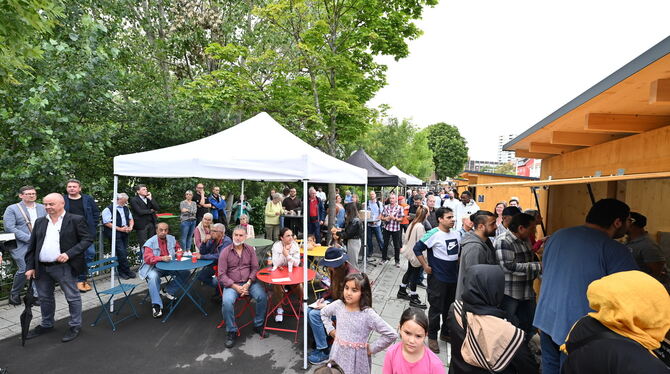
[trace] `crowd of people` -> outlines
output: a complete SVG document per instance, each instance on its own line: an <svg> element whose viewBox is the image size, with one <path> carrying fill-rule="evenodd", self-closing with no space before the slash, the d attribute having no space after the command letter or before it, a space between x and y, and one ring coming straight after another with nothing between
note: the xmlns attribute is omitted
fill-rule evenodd
<svg viewBox="0 0 670 374"><path fill-rule="evenodd" d="M580 226L564 228L545 238L536 232L543 219L537 210L522 210L516 196L496 205L493 212L480 209L469 191L413 189L400 196L392 192L380 198L373 190L365 207L351 190L335 197L335 220L331 226L326 221L327 198L321 188L308 190L307 212L293 187L269 192L264 212L265 237L273 242L271 260L273 267L298 266L301 260L293 217L307 217L309 239L314 244L325 243L322 228L332 226L325 255L318 263L329 275L319 279L324 291L306 312L314 345L307 358L323 372L370 373L371 355L386 350L383 373L444 373L438 339L450 343L449 373L661 373L669 370L663 355L656 353L670 328L670 300L665 259L646 231L647 218L616 198L596 201ZM113 203L100 210L91 196L82 193L82 183L73 179L66 182L66 194L49 193L39 205L36 187L26 185L18 190L19 202L6 208L4 216L5 230L15 234L17 245L10 253L17 266L8 303L18 305L27 279L35 279L32 290L42 311L42 322L28 334L28 340L53 330L55 305L54 284L59 283L69 305L70 319L64 342L77 338L81 329L81 293L90 290L86 277L86 264L95 258L94 238L99 221L103 224L106 237L111 238L115 213L118 272L122 279L139 277L147 281L153 317L163 316L163 299L174 300L179 290L175 281L161 287L161 278L169 275L185 283L189 272L160 270L155 264L174 260L178 251L192 252L192 257L213 261L199 272L198 279L215 291L226 324L225 347L232 348L238 335L234 306L239 297L250 297L255 303L254 332L263 337L269 291L277 301L285 291L281 286L268 291L257 278L259 263L255 249L244 241L256 235L248 213L254 209L242 196L230 206L216 185L208 196L202 183L185 193L179 208L181 240L170 234L169 224L157 221L158 204L145 185L136 185L134 197L119 193L115 212ZM396 297L409 302L396 327L390 325L374 311L370 278L360 270L364 249L371 265L385 265L381 271L392 270L390 248L396 268L408 261ZM136 274L127 260L128 238L133 230L140 245L142 262ZM542 359L538 361L529 342L538 333ZM421 301L416 287L426 287L427 300ZM283 312L279 307L274 321L281 324ZM362 243L367 220L367 248ZM376 261L375 248L380 252L381 262ZM368 343L372 331L379 337Z"/></svg>

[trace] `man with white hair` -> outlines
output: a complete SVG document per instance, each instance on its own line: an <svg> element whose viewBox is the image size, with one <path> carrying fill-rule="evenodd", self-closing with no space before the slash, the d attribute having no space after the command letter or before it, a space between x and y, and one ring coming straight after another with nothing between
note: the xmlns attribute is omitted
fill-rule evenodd
<svg viewBox="0 0 670 374"><path fill-rule="evenodd" d="M133 230L134 220L131 212L127 205L129 197L124 193L119 193L117 196L116 221L116 249L115 253L118 260L118 266L117 270L120 278L125 279L136 278L136 274L131 270L127 258L127 252L129 233ZM113 219L112 212L114 204L111 204L102 211L102 220L104 227L104 234L110 241L112 237Z"/></svg>
<svg viewBox="0 0 670 374"><path fill-rule="evenodd" d="M40 306L42 319L41 323L27 334L27 339L31 339L52 331L54 327L55 305L54 289L57 281L68 303L70 316L69 329L63 337L61 342L68 342L77 338L81 330L82 314L82 305L81 296L76 284L78 275L87 273L87 269L84 254L87 249L93 242L93 238L83 216L67 213L64 208L65 203L63 195L56 193L51 193L44 198L43 202L48 216L38 218L35 223L26 257L26 279L35 278L35 282L41 302Z"/></svg>

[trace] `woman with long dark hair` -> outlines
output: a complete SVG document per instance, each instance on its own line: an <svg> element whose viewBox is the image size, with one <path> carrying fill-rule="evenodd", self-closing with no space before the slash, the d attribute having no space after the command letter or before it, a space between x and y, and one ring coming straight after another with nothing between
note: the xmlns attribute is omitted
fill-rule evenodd
<svg viewBox="0 0 670 374"><path fill-rule="evenodd" d="M421 271L422 267L413 250L415 244L426 232L424 222L428 213L428 209L423 206L417 207L415 218L410 224L405 234L404 241L404 245L401 250L402 254L408 261L408 265L407 270L403 276L397 295L398 298L405 299L410 301L410 306L425 309L427 308L426 304L422 303L416 291L417 284L420 282Z"/></svg>
<svg viewBox="0 0 670 374"><path fill-rule="evenodd" d="M361 245L361 240L362 224L358 214L356 204L352 203L347 203L344 208L346 213L344 235L343 235L346 242L346 248L350 263L358 269L358 258Z"/></svg>

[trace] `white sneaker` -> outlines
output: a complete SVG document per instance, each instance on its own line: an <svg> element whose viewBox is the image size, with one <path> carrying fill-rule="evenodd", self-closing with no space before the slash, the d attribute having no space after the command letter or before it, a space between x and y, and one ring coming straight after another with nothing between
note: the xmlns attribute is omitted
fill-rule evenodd
<svg viewBox="0 0 670 374"><path fill-rule="evenodd" d="M283 322L283 312L284 312L282 308L278 308L276 312L277 312L276 316L275 317L275 322L279 322L277 323Z"/></svg>
<svg viewBox="0 0 670 374"><path fill-rule="evenodd" d="M161 290L160 293L161 295L171 301L176 299L177 298L173 295L163 290Z"/></svg>

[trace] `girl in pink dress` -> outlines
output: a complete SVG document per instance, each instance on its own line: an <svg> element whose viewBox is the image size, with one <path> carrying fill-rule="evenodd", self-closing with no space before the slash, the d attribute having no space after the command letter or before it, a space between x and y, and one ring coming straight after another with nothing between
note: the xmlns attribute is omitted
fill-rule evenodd
<svg viewBox="0 0 670 374"><path fill-rule="evenodd" d="M404 311L401 317L399 326L401 342L395 344L388 349L385 356L382 374L409 374L413 373L430 374L444 374L445 370L442 362L438 356L428 349L426 349L425 340L427 334L428 320L425 314L421 309L410 307Z"/></svg>
<svg viewBox="0 0 670 374"><path fill-rule="evenodd" d="M335 339L330 354L330 359L338 364L346 374L369 374L371 370L371 355L382 351L394 342L397 337L391 326L382 319L372 308L372 299L370 281L365 274L354 273L345 277L342 298L333 302L321 310L321 318L327 333ZM374 331L381 335L376 341L368 344L369 334ZM336 316L337 326L337 331L333 325L332 316Z"/></svg>

